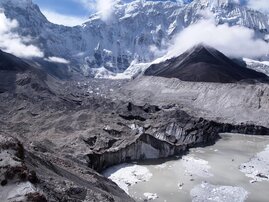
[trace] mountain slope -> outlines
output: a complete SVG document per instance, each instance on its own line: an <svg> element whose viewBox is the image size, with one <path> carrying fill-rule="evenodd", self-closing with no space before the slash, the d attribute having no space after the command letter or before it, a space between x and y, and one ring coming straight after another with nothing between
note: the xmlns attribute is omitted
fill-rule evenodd
<svg viewBox="0 0 269 202"><path fill-rule="evenodd" d="M103 67L110 71L117 73L122 72L128 68L133 61L139 63L152 61L156 57L155 52L150 50L150 46L161 50L165 49L171 39L180 31L203 18L200 11L210 9L214 14L215 19L218 24L228 23L230 25L240 25L255 30L256 36L263 39L268 33L269 28L267 16L261 13L231 2L227 0L196 0L188 4L179 3L168 1L136 1L129 3L118 3L115 7L114 13L109 22L105 22L96 14L92 15L82 26L68 27L52 24L43 16L38 7L29 0L0 0L0 7L4 8L5 15L9 18L18 20L20 27L18 30L19 34L26 36L30 36L34 39L34 43L43 50L45 57L54 56L64 58L70 61L71 66L85 75L94 75L94 68L98 68Z"/></svg>
<svg viewBox="0 0 269 202"><path fill-rule="evenodd" d="M25 62L22 60L10 54L4 52L0 50L0 70L3 71L17 71L22 72L31 69L30 65Z"/></svg>
<svg viewBox="0 0 269 202"><path fill-rule="evenodd" d="M4 52L0 50L0 93L3 93L7 91L15 91L19 88L26 92L26 91L30 94L34 95L36 91L37 94L41 94L44 92L49 92L49 90L46 81L49 77L46 72L33 66L32 66L23 60L10 54ZM49 80L52 81L52 79Z"/></svg>
<svg viewBox="0 0 269 202"><path fill-rule="evenodd" d="M230 83L250 79L265 79L268 77L264 74L255 71L242 66L234 62L220 52L210 47L198 45L179 56L158 64L151 65L145 72L145 75L150 76L159 76L169 78L178 78L184 81L207 82Z"/></svg>

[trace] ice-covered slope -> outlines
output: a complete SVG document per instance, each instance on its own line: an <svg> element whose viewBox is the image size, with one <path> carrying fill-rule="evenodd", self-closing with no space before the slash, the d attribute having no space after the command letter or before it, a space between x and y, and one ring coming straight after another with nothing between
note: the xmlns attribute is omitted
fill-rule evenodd
<svg viewBox="0 0 269 202"><path fill-rule="evenodd" d="M105 22L96 14L92 15L82 26L68 27L53 24L47 21L36 5L30 0L0 0L0 7L4 8L5 13L8 18L16 19L20 25L18 32L22 35L28 35L32 37L38 47L42 49L46 57L51 56L55 56L68 59L73 67L88 75L97 71L92 69L104 67L109 71L117 73L122 72L128 68L133 61L139 63L152 61L156 56L156 51L151 51L152 47L156 50L166 48L167 44L173 37L177 33L186 27L202 18L201 10L210 9L214 14L217 24L227 23L231 25L241 25L255 30L258 37L263 38L268 34L269 27L268 22L268 17L261 13L231 2L230 0L195 0L188 4L179 3L168 1L136 1L129 3L118 3L115 7L114 12L109 21Z"/></svg>

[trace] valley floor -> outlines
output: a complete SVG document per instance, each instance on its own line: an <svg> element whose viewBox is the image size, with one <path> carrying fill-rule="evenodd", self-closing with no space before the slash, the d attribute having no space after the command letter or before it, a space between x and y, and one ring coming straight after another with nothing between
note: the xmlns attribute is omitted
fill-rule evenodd
<svg viewBox="0 0 269 202"><path fill-rule="evenodd" d="M131 181L125 180L123 190L110 180L99 174L104 170L114 165L149 159L159 159L183 154L192 148L202 145L208 145L214 143L219 138L218 134L222 132L229 132L256 135L269 135L268 114L269 108L268 104L269 90L268 84L218 84L185 82L175 79L167 79L155 77L141 77L134 80L93 80L65 82L30 71L23 72L9 71L5 70L6 80L0 80L0 85L3 89L0 94L0 155L3 160L0 164L2 193L2 201L26 200L36 202L47 201L51 202L66 201L78 202L85 201L114 201L125 202L134 200L126 192L138 199L144 197L153 199L159 197L173 200L171 195L162 196L162 192L152 189L140 191L135 191L127 185L147 180L150 184L155 174L150 167L146 170L143 166L129 167L128 171L133 177ZM220 186L228 185L225 181L217 183L208 179L215 179L212 175L217 175L208 167L213 167L208 159L204 157L198 158L187 156L182 159L188 167L192 167L192 163L200 165L199 170L194 170L198 176L206 174L209 184L202 184L203 178L194 179L195 185L201 184L207 189L211 189L213 185ZM182 170L181 175L173 175L179 177L175 188L168 184L168 188L175 194L174 189L188 190L187 195L182 192L179 197L190 197L191 188L187 189L187 182L191 178ZM245 171L248 175L253 175L247 160L240 163L247 163ZM165 177L160 181L155 181L154 185L166 184ZM198 187L193 193L198 196L202 187ZM259 156L265 156L262 152Z"/></svg>

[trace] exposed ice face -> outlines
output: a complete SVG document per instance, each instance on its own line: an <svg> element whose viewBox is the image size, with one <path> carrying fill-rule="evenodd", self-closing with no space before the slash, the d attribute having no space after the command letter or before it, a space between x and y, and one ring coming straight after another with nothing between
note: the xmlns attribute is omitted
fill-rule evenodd
<svg viewBox="0 0 269 202"><path fill-rule="evenodd" d="M184 156L182 159L184 167L185 167L185 172L191 175L195 175L201 177L211 177L214 175L208 171L211 167L209 166L207 161L200 159L196 159L190 156Z"/></svg>
<svg viewBox="0 0 269 202"><path fill-rule="evenodd" d="M207 201L216 202L242 202L246 200L248 195L247 191L241 187L223 186L218 186L212 185L208 183L203 182L202 184L197 186L191 190L191 192L192 202L209 202Z"/></svg>
<svg viewBox="0 0 269 202"><path fill-rule="evenodd" d="M263 151L259 153L248 162L243 164L240 166L240 170L248 177L252 178L253 180L250 182L261 181L269 181L269 144L266 149Z"/></svg>
<svg viewBox="0 0 269 202"><path fill-rule="evenodd" d="M149 180L152 176L152 175L146 167L141 166L133 164L122 164L120 165L114 166L106 170L103 174L105 176L110 179L114 182L122 189L128 194L128 187L133 185L139 182L144 182Z"/></svg>

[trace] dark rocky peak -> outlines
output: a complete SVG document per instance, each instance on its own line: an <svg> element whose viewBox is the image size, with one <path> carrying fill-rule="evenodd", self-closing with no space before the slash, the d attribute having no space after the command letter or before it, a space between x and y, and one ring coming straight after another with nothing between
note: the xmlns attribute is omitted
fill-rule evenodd
<svg viewBox="0 0 269 202"><path fill-rule="evenodd" d="M0 50L0 92L13 91L19 87L23 88L28 89L29 95L32 93L32 89L35 91L41 91L48 90L48 87L46 83L48 76L43 70L33 65L31 65L25 60L19 58L11 54L4 52ZM31 90L29 92L29 86Z"/></svg>
<svg viewBox="0 0 269 202"><path fill-rule="evenodd" d="M22 72L31 69L30 65L21 59L15 56L5 52L4 53L1 49L0 51L0 70L11 71L18 71Z"/></svg>
<svg viewBox="0 0 269 202"><path fill-rule="evenodd" d="M219 51L211 47L201 44L199 44L188 50L179 56L157 64L152 65L143 73L147 76L157 76L169 78L176 78L180 79L184 81L205 82L230 83L236 82L244 80L263 80L268 78L265 74L247 68L239 63L235 63L232 59L229 58Z"/></svg>

